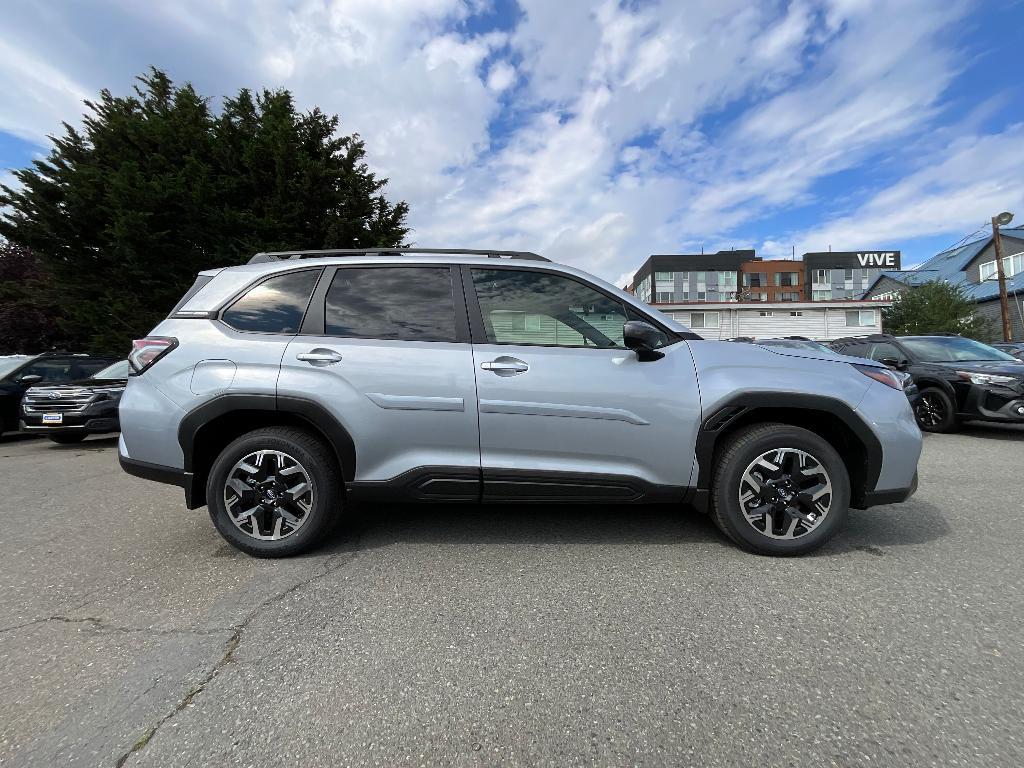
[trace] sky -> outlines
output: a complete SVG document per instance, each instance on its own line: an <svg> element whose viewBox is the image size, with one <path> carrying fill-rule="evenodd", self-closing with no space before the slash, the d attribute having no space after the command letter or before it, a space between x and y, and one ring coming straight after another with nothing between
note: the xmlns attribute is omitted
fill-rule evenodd
<svg viewBox="0 0 1024 768"><path fill-rule="evenodd" d="M410 202L411 243L425 247L484 247L535 251L622 284L650 254L753 247L765 259L825 250L900 249L906 266L922 261L985 225L991 216L1006 209L1024 216L1024 0L794 0L787 2L664 0L293 0L63 1L6 0L0 29L0 182L11 183L10 171L44 154L63 121L80 124L84 101L104 89L127 94L136 76L154 65L217 101L242 87L291 89L300 107L341 115L341 132L362 134L372 168L390 179L387 196Z"/></svg>

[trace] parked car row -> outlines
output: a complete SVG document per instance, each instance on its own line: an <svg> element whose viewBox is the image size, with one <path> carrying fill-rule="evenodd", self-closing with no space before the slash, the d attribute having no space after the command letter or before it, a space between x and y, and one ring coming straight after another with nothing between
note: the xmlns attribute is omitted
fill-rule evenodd
<svg viewBox="0 0 1024 768"><path fill-rule="evenodd" d="M119 429L118 404L130 370L127 360L120 360L115 356L62 353L47 353L33 357L0 358L0 433L17 430L43 435L58 443L72 443L82 441L87 435L115 432Z"/></svg>

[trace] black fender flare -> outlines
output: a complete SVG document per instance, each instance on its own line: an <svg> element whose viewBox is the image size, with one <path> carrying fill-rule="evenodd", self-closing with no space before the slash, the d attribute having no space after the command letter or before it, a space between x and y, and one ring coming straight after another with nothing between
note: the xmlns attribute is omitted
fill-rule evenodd
<svg viewBox="0 0 1024 768"><path fill-rule="evenodd" d="M263 411L281 413L297 416L326 437L337 455L346 483L351 482L355 475L356 465L356 452L354 442L349 432L333 415L317 402L300 397L257 394L227 393L215 397L189 411L179 424L178 439L182 451L185 473L192 473L196 438L201 429L215 419L233 411Z"/></svg>
<svg viewBox="0 0 1024 768"><path fill-rule="evenodd" d="M821 395L779 392L747 392L729 398L718 406L702 423L696 439L696 457L699 469L696 485L698 490L706 492L710 490L713 471L713 458L718 440L736 420L761 410L778 409L792 409L825 412L838 418L863 444L867 459L864 488L859 491L865 493L874 490L881 472L883 453L881 443L861 416L846 403L838 399ZM858 497L858 489L853 489L854 500Z"/></svg>

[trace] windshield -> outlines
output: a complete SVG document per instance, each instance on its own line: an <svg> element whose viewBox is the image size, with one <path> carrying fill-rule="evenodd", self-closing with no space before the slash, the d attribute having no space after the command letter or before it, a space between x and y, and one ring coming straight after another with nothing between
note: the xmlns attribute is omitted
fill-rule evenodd
<svg viewBox="0 0 1024 768"><path fill-rule="evenodd" d="M926 362L1006 361L1019 362L1014 357L983 343L960 337L932 337L928 338L905 338L900 341L917 359Z"/></svg>
<svg viewBox="0 0 1024 768"><path fill-rule="evenodd" d="M95 379L124 379L128 378L130 371L128 360L124 360L113 364L101 370L91 377Z"/></svg>
<svg viewBox="0 0 1024 768"><path fill-rule="evenodd" d="M7 374L14 370L26 362L29 358L26 356L18 356L20 357L8 358L0 358L0 378L3 378Z"/></svg>

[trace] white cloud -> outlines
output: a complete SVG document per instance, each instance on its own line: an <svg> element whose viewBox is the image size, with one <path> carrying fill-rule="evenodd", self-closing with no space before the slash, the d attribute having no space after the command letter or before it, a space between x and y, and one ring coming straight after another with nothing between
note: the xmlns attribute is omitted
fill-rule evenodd
<svg viewBox="0 0 1024 768"><path fill-rule="evenodd" d="M519 0L523 16L512 30L472 35L458 23L484 6L479 0L301 0L250 4L235 0L140 3L124 0L92 7L28 4L9 10L0 39L0 130L37 140L80 113L79 101L105 87L126 91L128 77L154 63L209 94L225 95L242 86L287 86L304 109L315 105L342 116L342 130L364 134L373 167L391 179L389 195L410 201L414 240L421 245L464 246L494 245L536 250L611 277L633 269L651 252L753 245L741 240L763 216L815 201L817 183L839 172L916 150L909 176L855 211L792 236L801 242L829 241L854 248L875 235L887 241L926 232L1015 194L1007 173L982 174L983 158L1013 155L1013 133L988 138L966 123L938 141L935 130L945 92L965 60L947 34L968 10L958 2L939 4L926 0L793 0L784 6L740 0L626 5L610 0ZM781 234L759 246L764 254L790 255ZM945 184L928 174L930 166L960 173L962 182Z"/></svg>
<svg viewBox="0 0 1024 768"><path fill-rule="evenodd" d="M514 84L516 77L516 70L512 65L505 61L500 61L493 65L488 73L487 82L488 87L493 91L499 92L507 89Z"/></svg>
<svg viewBox="0 0 1024 768"><path fill-rule="evenodd" d="M1020 182L1024 175L1024 126L1016 124L1000 135L962 137L944 149L942 162L926 166L874 195L854 212L794 236L798 249L821 250L829 243L856 243L862 247L888 246L918 237L940 234L960 235L982 226L996 213L1006 209L1024 211L1024 189Z"/></svg>

